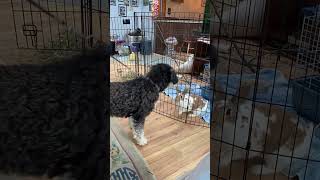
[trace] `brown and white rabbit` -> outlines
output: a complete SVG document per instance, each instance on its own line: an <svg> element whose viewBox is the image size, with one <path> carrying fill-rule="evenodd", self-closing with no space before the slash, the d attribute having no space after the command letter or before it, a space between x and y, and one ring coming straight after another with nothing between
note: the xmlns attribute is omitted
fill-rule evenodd
<svg viewBox="0 0 320 180"><path fill-rule="evenodd" d="M220 137L223 142L228 142L222 148L220 156L220 165L225 166L230 164L234 160L245 160L247 151L242 148L246 148L248 142L250 122L252 119L251 147L248 159L255 159L257 158L261 160L262 156L261 152L265 152L262 164L254 164L250 169L250 173L257 175L261 174L261 167L263 176L277 172L282 172L286 173L290 165L291 156L299 158L306 158L309 151L314 124L306 121L294 112L285 111L283 107L274 105L271 106L265 103L255 103L254 110L250 100L244 99L242 97L247 98L250 91L254 86L254 81L249 81L242 83L240 90L240 95L233 96L227 96L226 101L220 99L220 101L215 103L213 118L213 132ZM270 87L268 83L262 82L263 88ZM239 147L233 148L228 143L233 144ZM251 119L252 112L253 110L253 118ZM221 132L223 126L223 132Z"/></svg>
<svg viewBox="0 0 320 180"><path fill-rule="evenodd" d="M175 100L176 101L176 105L178 105L178 114L181 115L184 113L190 114L190 116L195 117L197 114L197 112L201 112L203 108L205 108L208 104L208 102L204 101L202 97L191 93L189 91L186 87L184 91L182 91L182 92L177 89L178 94Z"/></svg>

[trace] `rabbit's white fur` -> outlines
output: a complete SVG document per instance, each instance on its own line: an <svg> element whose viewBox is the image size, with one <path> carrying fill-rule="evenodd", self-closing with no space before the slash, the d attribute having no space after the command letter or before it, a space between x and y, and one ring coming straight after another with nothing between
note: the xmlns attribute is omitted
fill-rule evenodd
<svg viewBox="0 0 320 180"><path fill-rule="evenodd" d="M185 94L179 93L178 97L179 96L182 98L179 98L179 115L180 115L184 112L188 112L192 110L193 102L194 104L194 99L189 93Z"/></svg>
<svg viewBox="0 0 320 180"><path fill-rule="evenodd" d="M179 92L177 98L176 97L176 102L179 107L178 112L179 115L181 115L184 113L190 113L190 116L194 117L197 116L197 112L200 112L204 110L202 109L206 107L208 103L203 100L202 97L194 94L190 94L186 89L184 92Z"/></svg>
<svg viewBox="0 0 320 180"><path fill-rule="evenodd" d="M268 104L256 103L252 120L251 146L250 150L253 150L266 153L264 156L262 166L263 167L262 172L263 175L271 174L275 172L285 172L290 165L291 156L305 159L308 154L314 125L300 117L294 112L286 112L279 106L272 106L270 109ZM241 149L247 147L247 141L249 136L250 118L252 114L252 101L241 99L238 101L237 97L228 97L226 101L222 100L216 103L213 121L223 124L223 133L221 137L221 128L214 127L215 133L219 134L220 138L225 142L233 144L242 148L234 148L232 158L231 160L232 149L231 145L224 144L222 150L220 157L220 165L225 166L231 163L232 160L244 160L246 157L246 150ZM257 164L250 168L251 173L258 175L261 174L261 164ZM262 153L250 151L249 155L249 159L262 157ZM250 83L241 88L243 93L249 93ZM281 131L282 120L283 122L283 128ZM278 153L278 146L280 142L280 147ZM299 118L298 128L296 128L298 121ZM276 154L279 154L278 159ZM292 153L294 146L294 152ZM280 136L282 137L280 141Z"/></svg>

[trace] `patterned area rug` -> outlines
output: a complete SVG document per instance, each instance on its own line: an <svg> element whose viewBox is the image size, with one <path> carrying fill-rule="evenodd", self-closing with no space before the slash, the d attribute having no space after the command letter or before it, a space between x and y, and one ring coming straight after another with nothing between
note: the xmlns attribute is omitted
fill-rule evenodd
<svg viewBox="0 0 320 180"><path fill-rule="evenodd" d="M110 141L110 179L113 180L154 180L156 179L147 164L143 157L133 143L132 138L129 137L127 133L123 131L117 122L117 118L111 118Z"/></svg>

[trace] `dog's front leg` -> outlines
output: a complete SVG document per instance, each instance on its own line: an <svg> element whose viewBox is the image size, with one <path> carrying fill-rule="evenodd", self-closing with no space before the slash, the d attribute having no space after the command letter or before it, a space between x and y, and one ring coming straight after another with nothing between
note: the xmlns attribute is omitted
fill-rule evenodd
<svg viewBox="0 0 320 180"><path fill-rule="evenodd" d="M135 119L132 118L128 120L131 121L132 127L133 138L137 141L137 144L142 146L147 144L147 140L145 136L144 135L144 119L137 119L139 120Z"/></svg>
<svg viewBox="0 0 320 180"><path fill-rule="evenodd" d="M133 121L134 121L133 117L130 116L128 119L129 123L129 126L132 131L133 129Z"/></svg>

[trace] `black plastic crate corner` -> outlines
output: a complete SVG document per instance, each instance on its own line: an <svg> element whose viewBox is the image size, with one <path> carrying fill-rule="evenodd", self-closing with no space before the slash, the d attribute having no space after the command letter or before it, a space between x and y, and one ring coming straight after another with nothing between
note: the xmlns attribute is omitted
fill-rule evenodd
<svg viewBox="0 0 320 180"><path fill-rule="evenodd" d="M317 123L320 123L320 78L319 74L314 76L309 76L302 78L292 80L292 85L293 91L292 95L294 105L298 114L308 119Z"/></svg>

